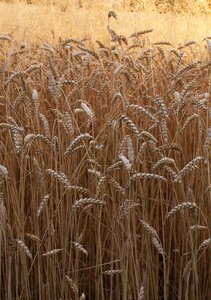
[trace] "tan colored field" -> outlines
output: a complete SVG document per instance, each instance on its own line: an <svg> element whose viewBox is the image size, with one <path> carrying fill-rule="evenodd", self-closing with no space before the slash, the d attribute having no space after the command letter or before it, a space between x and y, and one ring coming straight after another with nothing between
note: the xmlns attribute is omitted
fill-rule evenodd
<svg viewBox="0 0 211 300"><path fill-rule="evenodd" d="M108 20L107 15L109 8L112 9L112 6L101 8L93 8L85 9L72 6L64 12L56 6L38 6L19 4L8 4L0 3L0 26L2 33L12 33L21 40L25 37L27 41L40 41L40 39L46 40L51 43L56 43L59 37L66 38L88 38L92 45L97 39L103 42L108 42L107 25ZM195 40L201 42L204 37L210 35L211 19L209 15L194 15L196 16L168 14L163 15L156 13L133 12L123 11L117 11L118 20L111 20L111 27L120 34L128 36L133 32L153 28L154 32L150 36L155 41L165 40L174 44L183 43L184 41Z"/></svg>
<svg viewBox="0 0 211 300"><path fill-rule="evenodd" d="M209 15L188 16L152 13L117 11L118 19L113 11L108 19L107 8L81 8L71 7L62 12L52 3L51 7L1 3L0 66L0 285L0 300L156 300L211 300L211 155L211 38L204 38L211 35Z"/></svg>

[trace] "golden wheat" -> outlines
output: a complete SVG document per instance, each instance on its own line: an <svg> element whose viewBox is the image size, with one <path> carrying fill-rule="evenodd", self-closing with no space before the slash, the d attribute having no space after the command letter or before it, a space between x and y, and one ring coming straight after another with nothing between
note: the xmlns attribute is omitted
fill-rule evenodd
<svg viewBox="0 0 211 300"><path fill-rule="evenodd" d="M1 259L0 299L118 299L193 299L198 300L210 298L210 265L209 261L210 241L210 133L210 54L208 48L198 53L199 45L192 40L172 49L169 41L150 42L148 38L152 30L140 30L126 38L111 28L116 15L111 11L108 17L109 46L98 42L99 50L90 49L86 41L74 39L58 40L55 44L27 45L20 49L14 38L6 35L1 37L0 110L0 248Z"/></svg>

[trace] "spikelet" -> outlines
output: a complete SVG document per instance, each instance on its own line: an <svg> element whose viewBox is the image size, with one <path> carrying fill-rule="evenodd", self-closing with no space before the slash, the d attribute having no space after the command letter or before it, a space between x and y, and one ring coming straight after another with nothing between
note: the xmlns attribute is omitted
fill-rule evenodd
<svg viewBox="0 0 211 300"><path fill-rule="evenodd" d="M163 165L170 164L175 164L175 163L174 159L168 157L164 157L158 161L153 165L152 169L154 170L159 167Z"/></svg>
<svg viewBox="0 0 211 300"><path fill-rule="evenodd" d="M163 137L163 141L166 145L168 142L168 131L166 121L164 118L162 118L160 123L162 136Z"/></svg>
<svg viewBox="0 0 211 300"><path fill-rule="evenodd" d="M45 136L41 134L37 134L35 137L35 139L43 141L48 147L54 151L56 150L55 145L50 141L52 140L50 140Z"/></svg>
<svg viewBox="0 0 211 300"><path fill-rule="evenodd" d="M5 41L12 42L12 37L9 35L0 35L0 41Z"/></svg>
<svg viewBox="0 0 211 300"><path fill-rule="evenodd" d="M177 179L178 175L178 173L177 173L170 167L165 165L164 168L170 175L171 176L173 181L175 181ZM177 181L180 182L181 182L181 180Z"/></svg>
<svg viewBox="0 0 211 300"><path fill-rule="evenodd" d="M165 144L158 147L157 150L158 152L163 151L169 150L173 150L177 151L182 152L182 147L179 145L175 143L171 143L169 144Z"/></svg>
<svg viewBox="0 0 211 300"><path fill-rule="evenodd" d="M43 123L44 128L45 132L45 136L50 140L51 136L50 133L49 125L47 120L45 116L41 113L39 113L39 116L41 120Z"/></svg>
<svg viewBox="0 0 211 300"><path fill-rule="evenodd" d="M32 259L32 255L29 249L26 245L22 240L16 239L17 244L21 247L29 258Z"/></svg>
<svg viewBox="0 0 211 300"><path fill-rule="evenodd" d="M26 96L26 92L24 91L22 91L17 97L14 102L13 104L13 108L14 110L20 106L23 102Z"/></svg>
<svg viewBox="0 0 211 300"><path fill-rule="evenodd" d="M86 300L86 296L85 293L82 293L79 299L80 300Z"/></svg>
<svg viewBox="0 0 211 300"><path fill-rule="evenodd" d="M131 164L129 160L122 154L118 155L118 158L122 161L124 166L125 166L126 170L130 172L131 168Z"/></svg>
<svg viewBox="0 0 211 300"><path fill-rule="evenodd" d="M112 164L112 165L108 167L107 172L109 172L119 169L123 164L123 162L122 161L118 161Z"/></svg>
<svg viewBox="0 0 211 300"><path fill-rule="evenodd" d="M122 272L122 270L120 269L113 269L111 270L107 270L103 272L103 274L111 276L119 274L123 273Z"/></svg>
<svg viewBox="0 0 211 300"><path fill-rule="evenodd" d="M86 103L81 100L80 101L81 107L86 114L87 114L88 118L89 119L88 124L92 122L93 120L95 115L92 109L90 109L90 108Z"/></svg>
<svg viewBox="0 0 211 300"><path fill-rule="evenodd" d="M139 152L139 154L143 154L146 149L150 149L152 151L157 151L157 149L155 144L152 140L148 140L143 143L141 145Z"/></svg>
<svg viewBox="0 0 211 300"><path fill-rule="evenodd" d="M28 134L24 137L24 143L25 145L31 142L36 136L35 134L30 133Z"/></svg>
<svg viewBox="0 0 211 300"><path fill-rule="evenodd" d="M195 225L191 225L189 228L188 234L190 232L194 232L203 230L207 230L208 228L207 227L202 225L197 224Z"/></svg>
<svg viewBox="0 0 211 300"><path fill-rule="evenodd" d="M15 152L17 155L20 154L21 149L22 145L22 137L20 133L20 129L18 127L14 126L11 128L11 132L14 144L15 144Z"/></svg>
<svg viewBox="0 0 211 300"><path fill-rule="evenodd" d="M158 141L157 140L150 132L146 131L142 131L140 136L144 141L148 140L148 139L152 141L156 144Z"/></svg>
<svg viewBox="0 0 211 300"><path fill-rule="evenodd" d="M162 246L160 241L155 237L152 237L151 240L153 245L154 245L160 255L161 254L163 257L165 255L164 250Z"/></svg>
<svg viewBox="0 0 211 300"><path fill-rule="evenodd" d="M41 255L44 257L54 256L55 255L61 252L63 249L54 249L52 250L47 252Z"/></svg>
<svg viewBox="0 0 211 300"><path fill-rule="evenodd" d="M140 141L140 133L137 127L132 121L132 120L129 119L126 115L122 115L120 119L121 120L123 120L132 131L137 137Z"/></svg>
<svg viewBox="0 0 211 300"><path fill-rule="evenodd" d="M189 46L197 44L197 42L192 40L193 41L189 41L185 43L184 44L179 46L178 49L179 50L180 50L186 47L190 47Z"/></svg>
<svg viewBox="0 0 211 300"><path fill-rule="evenodd" d="M109 181L113 187L123 195L125 195L126 191L115 179L111 177L109 180Z"/></svg>
<svg viewBox="0 0 211 300"><path fill-rule="evenodd" d="M203 93L199 95L198 94L198 99L201 100L206 100L207 101L210 96L210 93L208 92L204 92L206 93Z"/></svg>
<svg viewBox="0 0 211 300"><path fill-rule="evenodd" d="M43 64L41 63L39 64L33 64L28 67L27 68L25 71L25 73L30 73L34 71L41 70L41 69L43 66Z"/></svg>
<svg viewBox="0 0 211 300"><path fill-rule="evenodd" d="M69 276L65 275L66 280L70 286L70 287L74 294L78 295L78 288L74 282Z"/></svg>
<svg viewBox="0 0 211 300"><path fill-rule="evenodd" d="M8 176L8 171L6 167L0 164L0 176L4 176L2 177L7 178Z"/></svg>
<svg viewBox="0 0 211 300"><path fill-rule="evenodd" d="M204 249L208 247L211 247L211 238L207 238L209 239L204 240L201 244L198 249L198 251Z"/></svg>
<svg viewBox="0 0 211 300"><path fill-rule="evenodd" d="M130 136L127 136L125 137L126 141L127 151L128 155L128 159L130 163L134 163L133 162L135 158L134 149L133 150L132 138L131 140Z"/></svg>
<svg viewBox="0 0 211 300"><path fill-rule="evenodd" d="M72 242L76 249L80 251L87 256L88 256L88 252L80 243L76 242Z"/></svg>
<svg viewBox="0 0 211 300"><path fill-rule="evenodd" d="M36 89L33 89L32 92L32 100L35 102L37 102L39 98L38 95L38 93Z"/></svg>
<svg viewBox="0 0 211 300"><path fill-rule="evenodd" d="M74 132L74 130L72 120L69 113L67 112L65 112L64 117L64 121L65 127L67 134L73 134Z"/></svg>
<svg viewBox="0 0 211 300"><path fill-rule="evenodd" d="M210 193L211 191L211 185L207 187L205 191L205 193Z"/></svg>
<svg viewBox="0 0 211 300"><path fill-rule="evenodd" d="M85 148L85 145L81 145L76 147L72 150L72 153L74 153Z"/></svg>
<svg viewBox="0 0 211 300"><path fill-rule="evenodd" d="M59 79L57 83L57 87L56 85L57 91L57 98L58 98L63 84L65 80L65 76L63 73L62 75Z"/></svg>
<svg viewBox="0 0 211 300"><path fill-rule="evenodd" d="M49 44L45 42L42 44L44 45L39 48L50 52L54 54L55 53L55 49Z"/></svg>
<svg viewBox="0 0 211 300"><path fill-rule="evenodd" d="M91 145L94 150L98 150L98 151L102 149L104 146L103 144L96 143L98 142L95 140L91 140L90 143L89 141L90 147Z"/></svg>
<svg viewBox="0 0 211 300"><path fill-rule="evenodd" d="M147 30L139 31L134 33L127 38L137 38L142 35L144 35L148 33L150 33L154 30L153 29L149 29Z"/></svg>
<svg viewBox="0 0 211 300"><path fill-rule="evenodd" d="M13 80L23 76L23 72L13 72L13 74L5 81L4 86L7 87L9 83L13 81Z"/></svg>
<svg viewBox="0 0 211 300"><path fill-rule="evenodd" d="M45 195L39 206L38 210L37 211L37 217L39 217L40 216L42 211L47 204L48 200L49 200L50 194L46 194L48 195Z"/></svg>
<svg viewBox="0 0 211 300"><path fill-rule="evenodd" d="M158 121L154 115L150 113L147 109L139 105L138 105L133 104L129 105L128 109L132 109L136 111L141 112L151 120L156 123L158 123Z"/></svg>
<svg viewBox="0 0 211 300"><path fill-rule="evenodd" d="M121 99L121 100L123 104L123 106L125 109L129 107L129 102L124 98L120 92L118 92L114 94L112 100L112 104L115 100L120 99ZM116 72L118 70L116 69L114 72ZM115 73L113 74L116 75Z"/></svg>
<svg viewBox="0 0 211 300"><path fill-rule="evenodd" d="M179 92L177 91L175 91L173 95L174 95L174 101L178 104L182 103L181 102L181 96Z"/></svg>
<svg viewBox="0 0 211 300"><path fill-rule="evenodd" d="M0 128L7 128L12 129L14 126L10 124L6 123L0 123Z"/></svg>
<svg viewBox="0 0 211 300"><path fill-rule="evenodd" d="M12 123L12 124L18 128L18 126L17 122L10 116L7 116L7 121ZM19 127L20 131L22 131L22 128L20 128Z"/></svg>
<svg viewBox="0 0 211 300"><path fill-rule="evenodd" d="M105 203L106 202L100 199L92 198L82 198L76 201L75 202L72 207L74 209L86 206L91 204L92 205L104 205Z"/></svg>
<svg viewBox="0 0 211 300"><path fill-rule="evenodd" d="M115 19L117 19L117 14L113 11L109 11L108 16L108 18L113 17Z"/></svg>
<svg viewBox="0 0 211 300"><path fill-rule="evenodd" d="M141 223L145 230L150 234L152 243L154 245L160 255L161 254L164 258L165 253L158 235L155 229L151 226L145 221L144 220L140 220Z"/></svg>
<svg viewBox="0 0 211 300"><path fill-rule="evenodd" d="M51 169L46 169L45 172L46 172L53 177L63 184L66 189L69 190L74 190L78 191L82 193L86 193L88 192L87 189L83 188L83 187L71 185L71 184L66 174L60 171L61 172L57 172Z"/></svg>
<svg viewBox="0 0 211 300"><path fill-rule="evenodd" d="M195 114L192 115L187 118L182 128L181 129L181 133L184 129L185 131L185 129L189 124L192 120L199 118L199 115L195 113Z"/></svg>
<svg viewBox="0 0 211 300"><path fill-rule="evenodd" d="M125 147L126 137L128 136L125 136L120 144L118 151L118 155L125 155Z"/></svg>
<svg viewBox="0 0 211 300"><path fill-rule="evenodd" d="M197 165L200 161L205 160L206 162L206 158L198 156L198 157L195 158L186 165L179 173L177 177L174 181L175 182L181 181L182 178L193 171L199 167Z"/></svg>
<svg viewBox="0 0 211 300"><path fill-rule="evenodd" d="M50 175L56 178L57 179L67 188L71 185L66 175L67 174L65 174L62 172L57 172L51 169L46 169L45 171Z"/></svg>
<svg viewBox="0 0 211 300"><path fill-rule="evenodd" d="M51 237L54 237L55 235L56 230L55 229L53 222L50 222L50 227L49 225L48 231Z"/></svg>
<svg viewBox="0 0 211 300"><path fill-rule="evenodd" d="M81 50L88 54L92 56L98 60L100 60L99 56L98 55L95 51L92 51L84 47L78 45L77 47Z"/></svg>
<svg viewBox="0 0 211 300"><path fill-rule="evenodd" d="M173 46L170 42L164 41L159 41L161 42L156 42L152 44L155 45L163 45L172 46L173 48Z"/></svg>
<svg viewBox="0 0 211 300"><path fill-rule="evenodd" d="M83 41L87 40L85 39L82 40L78 39L68 38L70 39L66 39L64 42L64 46L65 45L69 43L72 43L78 45L85 46L84 42Z"/></svg>
<svg viewBox="0 0 211 300"><path fill-rule="evenodd" d="M59 149L59 145L60 146L59 142L59 138L56 136L54 136L53 139L53 143L52 144L56 152L57 151L58 153Z"/></svg>
<svg viewBox="0 0 211 300"><path fill-rule="evenodd" d="M145 298L144 289L144 285L142 284L139 291L138 295L138 299L136 300L144 300Z"/></svg>
<svg viewBox="0 0 211 300"><path fill-rule="evenodd" d="M178 205L168 212L167 217L166 215L166 219L167 219L172 216L177 212L183 210L189 210L196 209L200 209L196 204L195 202L184 202Z"/></svg>
<svg viewBox="0 0 211 300"><path fill-rule="evenodd" d="M96 199L100 197L100 193L103 186L107 178L107 176L102 176L99 180L96 188L96 192L95 197Z"/></svg>
<svg viewBox="0 0 211 300"><path fill-rule="evenodd" d="M115 75L113 76L118 76L116 75L120 74L121 71L124 67L124 65L120 64L117 62L115 64L116 67L113 74Z"/></svg>
<svg viewBox="0 0 211 300"><path fill-rule="evenodd" d="M178 71L177 75L177 79L182 76L188 75L186 74L190 71L191 71L196 68L196 67L198 63L199 62L192 62L194 63L190 63L186 65L184 66L186 67L184 67Z"/></svg>
<svg viewBox="0 0 211 300"><path fill-rule="evenodd" d="M136 178L145 179L155 179L157 180L166 182L168 180L162 176L156 174L150 173L136 173L132 175L131 178L133 180L138 179Z"/></svg>
<svg viewBox="0 0 211 300"><path fill-rule="evenodd" d="M91 140L89 139L93 140L94 138L90 135L87 133L83 134L81 134L74 139L71 143L70 145L65 152L64 155L68 155L71 154L71 153L80 141L87 140Z"/></svg>
<svg viewBox="0 0 211 300"><path fill-rule="evenodd" d="M148 233L152 235L152 236L157 238L158 239L159 239L158 235L155 229L151 226L145 221L140 219L140 221L142 225Z"/></svg>
<svg viewBox="0 0 211 300"><path fill-rule="evenodd" d="M102 178L102 176L101 172L93 169L89 169L87 170L89 174L91 174L95 175L98 179Z"/></svg>
<svg viewBox="0 0 211 300"><path fill-rule="evenodd" d="M87 162L91 164L95 165L100 168L102 166L98 163L100 162L98 162L94 159L90 159L92 158L88 159L87 158Z"/></svg>
<svg viewBox="0 0 211 300"><path fill-rule="evenodd" d="M37 242L40 243L42 242L40 238L37 236L32 234L26 233L25 235L32 240Z"/></svg>
<svg viewBox="0 0 211 300"><path fill-rule="evenodd" d="M154 98L154 102L156 103L160 110L164 119L168 118L168 114L169 116L168 111L166 105L164 103L163 99L159 96L155 96Z"/></svg>
<svg viewBox="0 0 211 300"><path fill-rule="evenodd" d="M205 151L208 151L210 145L211 139L211 128L208 128L208 131L206 139L203 147Z"/></svg>
<svg viewBox="0 0 211 300"><path fill-rule="evenodd" d="M113 42L117 42L118 40L118 36L114 30L113 30L108 26L107 25L107 29L110 34L111 38L112 43Z"/></svg>
<svg viewBox="0 0 211 300"><path fill-rule="evenodd" d="M56 74L52 74L54 73L53 70L54 69L49 69L47 75L48 75L49 85L48 87L51 92L53 95L54 100L57 105L58 99L58 95L59 97L58 93L57 84L55 78Z"/></svg>
<svg viewBox="0 0 211 300"><path fill-rule="evenodd" d="M140 205L140 204L137 203L132 201L133 200L128 199L126 200L122 203L118 209L117 214L117 218L116 216L117 221L119 221L123 218L125 217L127 218L131 209Z"/></svg>
<svg viewBox="0 0 211 300"><path fill-rule="evenodd" d="M39 111L39 98L38 93L36 89L33 89L32 92L31 97L33 105L35 110L34 113L35 111L35 116L38 117Z"/></svg>
<svg viewBox="0 0 211 300"><path fill-rule="evenodd" d="M33 166L34 170L33 170L35 175L35 179L38 184L38 185L43 186L44 182L43 175L41 168L36 158L34 156L33 158Z"/></svg>

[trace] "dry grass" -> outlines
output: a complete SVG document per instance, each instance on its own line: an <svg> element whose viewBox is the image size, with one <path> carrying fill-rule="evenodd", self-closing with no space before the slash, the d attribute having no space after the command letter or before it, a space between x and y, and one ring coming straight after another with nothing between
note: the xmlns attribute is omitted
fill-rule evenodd
<svg viewBox="0 0 211 300"><path fill-rule="evenodd" d="M155 11L161 13L171 12L184 13L211 13L211 5L210 0L148 0L106 0L108 1L100 0L39 0L1 0L2 2L11 3L21 3L37 5L47 5L54 6L64 11L68 10L69 7L76 7L89 9L94 7L98 7L108 9L112 8L116 9L135 11Z"/></svg>
<svg viewBox="0 0 211 300"><path fill-rule="evenodd" d="M47 41L55 45L60 37L64 39L72 37L75 38L88 38L90 46L94 44L97 39L108 44L108 36L105 24L107 24L108 20L107 15L109 10L115 9L110 2L104 1L107 5L102 6L102 2L98 1L93 4L79 9L76 5L69 6L65 11L54 5L50 6L28 5L21 3L10 4L0 3L0 29L5 33L12 33L20 41L34 42ZM112 19L110 22L115 31L128 36L133 32L153 28L155 29L150 35L153 41L162 40L166 40L176 45L183 42L193 40L200 41L206 36L210 35L211 20L210 16L206 14L202 15L198 14L192 15L173 14L169 12L165 14L159 14L156 10L136 11L132 12L127 10L123 10L117 9L118 19Z"/></svg>
<svg viewBox="0 0 211 300"><path fill-rule="evenodd" d="M177 47L171 46L169 42L151 43L149 37L151 33L140 32L127 39L110 30L110 47L101 45L94 53L82 40L59 40L56 45L43 44L19 47L11 36L1 36L0 111L0 249L1 258L0 299L126 299L193 299L198 300L210 298L211 273L210 248L211 214L210 139L210 77L211 67L209 50L204 51L196 42Z"/></svg>

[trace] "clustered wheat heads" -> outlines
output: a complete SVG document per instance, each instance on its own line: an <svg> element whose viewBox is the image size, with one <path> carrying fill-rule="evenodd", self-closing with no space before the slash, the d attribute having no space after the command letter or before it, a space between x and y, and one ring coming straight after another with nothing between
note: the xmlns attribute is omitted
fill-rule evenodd
<svg viewBox="0 0 211 300"><path fill-rule="evenodd" d="M0 116L0 244L2 275L0 293L1 299L102 299L208 299L210 265L208 261L208 254L210 243L210 128L210 59L206 52L201 56L192 51L196 44L191 41L176 47L165 41L149 42L148 36L153 29L140 30L127 38L114 32L110 27L117 15L110 11L108 32L110 38L110 46L97 42L99 49L95 51L87 46L84 40L73 39L59 40L56 45L28 46L30 50L12 55L10 51L18 45L10 36L2 36L1 57L4 67L0 73L0 95L1 99Z"/></svg>

